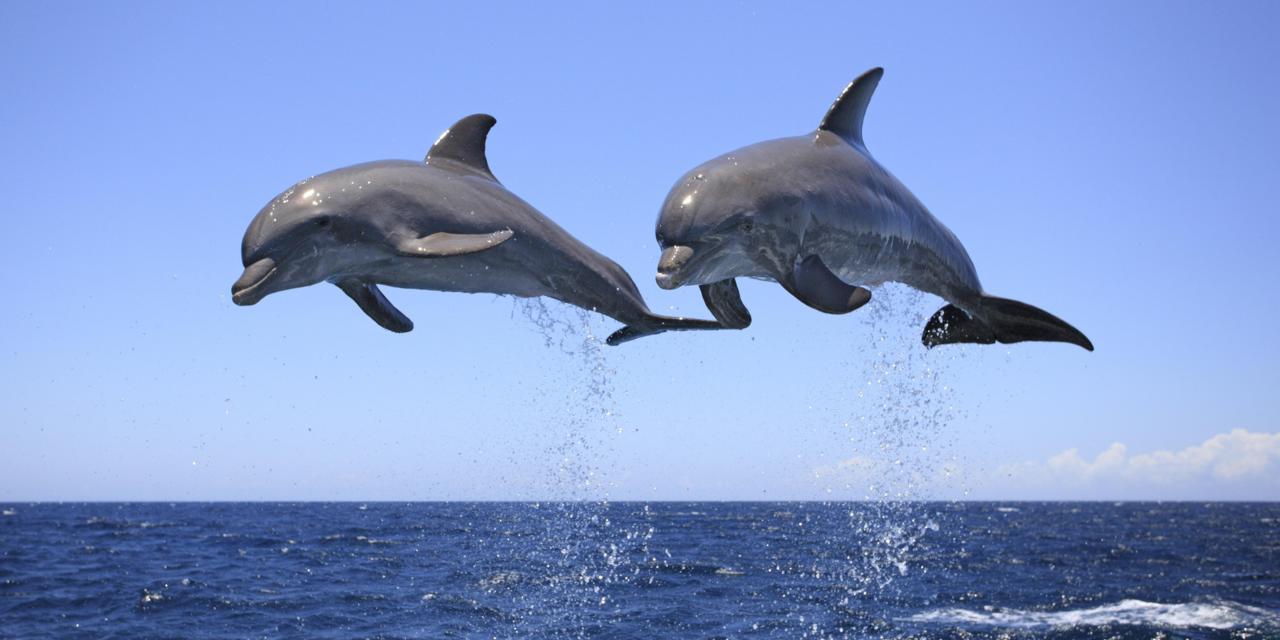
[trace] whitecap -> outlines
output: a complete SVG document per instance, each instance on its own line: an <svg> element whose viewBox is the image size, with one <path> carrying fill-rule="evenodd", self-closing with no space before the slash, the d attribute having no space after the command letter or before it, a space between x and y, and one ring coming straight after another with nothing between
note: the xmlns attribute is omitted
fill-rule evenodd
<svg viewBox="0 0 1280 640"><path fill-rule="evenodd" d="M519 572L513 571L501 571L479 581L479 586L484 589L489 590L506 585L512 585L521 581L523 577Z"/></svg>
<svg viewBox="0 0 1280 640"><path fill-rule="evenodd" d="M1089 608L1054 611L1038 611L984 607L981 611L953 608L928 611L905 618L905 621L957 625L974 625L1023 629L1050 628L1058 629L1119 624L1180 629L1188 628L1229 629L1247 626L1280 625L1280 612L1245 605L1225 600L1214 601L1167 604L1128 599L1115 603Z"/></svg>

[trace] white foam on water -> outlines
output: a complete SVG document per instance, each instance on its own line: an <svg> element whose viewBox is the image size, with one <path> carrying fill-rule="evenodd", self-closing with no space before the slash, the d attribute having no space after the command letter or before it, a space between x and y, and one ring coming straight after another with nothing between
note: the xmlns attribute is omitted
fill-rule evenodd
<svg viewBox="0 0 1280 640"><path fill-rule="evenodd" d="M1115 603L1088 608L1053 611L1039 611L985 607L981 610L950 608L928 611L901 619L911 622L951 625L962 625L1025 629L1063 629L1117 625L1127 625L1176 629L1200 628L1222 630L1244 627L1280 627L1280 612L1273 611L1224 600L1216 601L1164 604L1131 599Z"/></svg>

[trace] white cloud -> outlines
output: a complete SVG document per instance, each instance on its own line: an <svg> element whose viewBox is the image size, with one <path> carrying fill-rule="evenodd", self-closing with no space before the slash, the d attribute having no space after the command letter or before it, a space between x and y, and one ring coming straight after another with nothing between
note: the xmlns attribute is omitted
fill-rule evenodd
<svg viewBox="0 0 1280 640"><path fill-rule="evenodd" d="M1194 482L1232 483L1280 475L1280 433L1251 432L1243 428L1215 435L1199 444L1176 451L1162 450L1132 454L1124 443L1114 443L1091 459L1084 456L1074 447L1040 462L1030 462L1000 467L1000 476L1018 480L1091 485L1120 482L1129 486L1171 486Z"/></svg>

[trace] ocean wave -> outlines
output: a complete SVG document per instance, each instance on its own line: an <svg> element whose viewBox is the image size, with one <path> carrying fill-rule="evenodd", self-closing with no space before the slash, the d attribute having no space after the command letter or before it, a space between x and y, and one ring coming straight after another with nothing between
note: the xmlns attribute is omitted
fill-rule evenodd
<svg viewBox="0 0 1280 640"><path fill-rule="evenodd" d="M659 564L651 565L654 570L665 573L672 573L690 575L706 575L739 576L744 575L742 571L729 567L716 564L684 563L673 563L666 562Z"/></svg>
<svg viewBox="0 0 1280 640"><path fill-rule="evenodd" d="M1134 625L1175 629L1190 628L1202 628L1222 630L1243 627L1280 626L1280 612L1245 605L1225 600L1171 604L1156 603L1133 599L1128 599L1112 604L1089 608L1054 611L1038 611L985 607L980 611L957 608L950 608L927 611L904 619L911 622L1031 629L1044 628L1056 629L1093 626L1122 625Z"/></svg>

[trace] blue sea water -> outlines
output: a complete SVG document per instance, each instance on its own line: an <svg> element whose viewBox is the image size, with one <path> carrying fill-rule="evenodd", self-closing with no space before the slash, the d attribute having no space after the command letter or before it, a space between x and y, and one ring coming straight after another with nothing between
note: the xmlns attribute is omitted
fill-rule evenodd
<svg viewBox="0 0 1280 640"><path fill-rule="evenodd" d="M41 504L0 505L0 638L1079 638L1280 638L1280 504L1210 503L375 503L115 503Z"/></svg>

